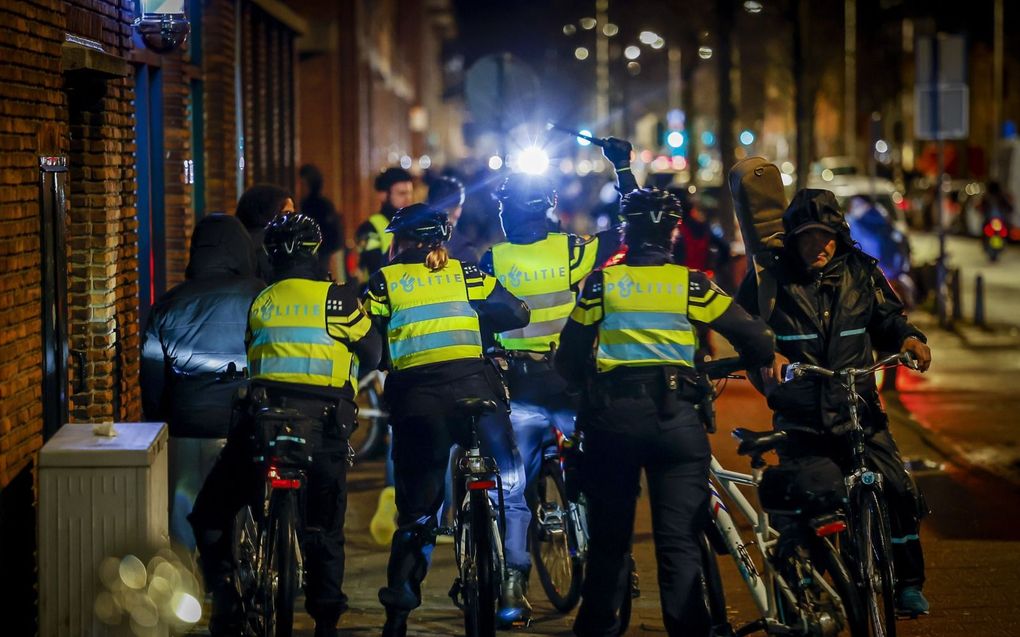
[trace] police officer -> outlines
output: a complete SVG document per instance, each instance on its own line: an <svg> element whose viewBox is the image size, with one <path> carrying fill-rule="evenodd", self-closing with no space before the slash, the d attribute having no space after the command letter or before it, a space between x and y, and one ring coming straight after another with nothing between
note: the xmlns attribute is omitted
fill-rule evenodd
<svg viewBox="0 0 1020 637"><path fill-rule="evenodd" d="M622 261L591 274L563 332L555 360L557 368L569 381L587 383L581 423L586 437L580 472L589 505L591 544L574 633L585 636L618 634L618 613L626 588L622 583L625 556L631 544L641 468L646 472L651 507L662 611L667 634L708 636L711 626L703 595L700 556L697 541L708 514L708 468L711 454L705 428L693 403L700 398L693 371L696 336L692 322L709 324L734 344L751 370L771 364L774 355L773 336L762 320L752 318L701 273L671 263L671 239L681 211L675 197L655 189L640 189L627 194L622 201L627 252Z"/></svg>
<svg viewBox="0 0 1020 637"><path fill-rule="evenodd" d="M264 393L264 405L296 409L321 423L321 438L314 446L305 492L306 502L303 544L307 571L306 608L315 621L316 637L336 636L336 625L347 604L341 588L344 572L344 541L343 528L346 506L347 433L355 424L355 385L359 365L374 367L380 358L381 340L361 306L353 285L338 286L323 279L316 253L323 239L315 221L299 213L278 216L266 227L264 246L272 260L275 282L257 296L249 309L246 343L252 394ZM207 589L212 592L214 605L210 625L212 635L236 635L241 622L235 585L230 581L232 525L235 515L257 488L260 478L258 467L252 461L252 421L243 421L230 432L227 444L199 494L189 519L195 532Z"/></svg>
<svg viewBox="0 0 1020 637"><path fill-rule="evenodd" d="M573 307L580 282L615 252L620 246L620 228L611 228L589 239L550 230L550 213L556 206L556 192L547 178L515 172L507 178L495 194L500 206L500 219L507 241L495 245L481 258L480 268L495 277L512 293L526 302L532 311L531 322L525 327L498 333L497 339L502 347L513 354L508 377L512 402L511 421L530 485L537 478L542 459L542 446L553 425L569 437L574 431L574 409L566 392L566 383L552 367L552 354L559 341L559 335Z"/></svg>
<svg viewBox="0 0 1020 637"><path fill-rule="evenodd" d="M421 604L420 588L435 540L434 532L444 495L444 482L451 444L467 444L468 422L455 406L458 399L478 398L507 402L506 390L496 368L483 357L481 330L502 331L523 327L529 320L528 307L474 265L449 258L443 243L451 237L447 214L421 203L397 211L387 229L395 241L394 259L369 280L366 305L370 315L388 338L388 375L384 392L392 425L398 526L393 538L386 585L378 595L388 614L384 635L405 635L408 612ZM499 616L504 623L527 623L531 612L520 581L530 562L526 544L530 513L524 499L525 476L506 412L488 415L480 422L479 435L483 454L496 458L502 479L506 518L506 558L510 575L503 588L511 593L502 600Z"/></svg>
<svg viewBox="0 0 1020 637"><path fill-rule="evenodd" d="M374 182L374 188L379 198L380 210L359 226L356 232L356 244L359 251L359 261L358 266L364 277L363 281L380 269L388 260L392 236L385 231L396 210L411 204L413 195L413 177L407 170L397 167L390 167L378 174Z"/></svg>

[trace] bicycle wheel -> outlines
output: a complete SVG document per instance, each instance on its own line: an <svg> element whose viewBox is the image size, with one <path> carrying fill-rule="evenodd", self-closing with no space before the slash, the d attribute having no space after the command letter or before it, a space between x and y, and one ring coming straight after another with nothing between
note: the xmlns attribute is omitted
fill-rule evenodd
<svg viewBox="0 0 1020 637"><path fill-rule="evenodd" d="M699 543L705 587L704 591L707 605L710 613L713 629L711 634L715 637L728 637L734 634L728 618L724 591L715 551L707 535L703 534Z"/></svg>
<svg viewBox="0 0 1020 637"><path fill-rule="evenodd" d="M385 453L388 421L388 415L384 408L382 399L383 387L377 375L373 374L365 379L364 385L360 386L357 398L357 403L359 408L357 418L358 426L352 434L349 443L354 450L356 460L366 460L381 457Z"/></svg>
<svg viewBox="0 0 1020 637"><path fill-rule="evenodd" d="M242 605L245 625L249 632L256 634L263 632L260 627L261 617L257 604L258 599L259 567L260 562L259 555L261 539L259 535L259 528L250 507L245 505L235 518L233 529L233 539L232 546L234 579Z"/></svg>
<svg viewBox="0 0 1020 637"><path fill-rule="evenodd" d="M294 605L297 585L295 527L295 505L293 493L289 491L276 491L272 496L268 522L262 588L264 597L263 612L266 635L276 637L291 637L293 629Z"/></svg>
<svg viewBox="0 0 1020 637"><path fill-rule="evenodd" d="M558 611L565 613L573 609L579 601L583 572L583 563L577 544L577 530L570 512L562 473L557 458L549 458L542 463L537 482L537 490L531 528L531 554L542 586L549 600Z"/></svg>
<svg viewBox="0 0 1020 637"><path fill-rule="evenodd" d="M472 491L470 497L470 515L468 532L466 536L467 548L466 554L468 562L464 567L463 579L465 623L465 633L467 637L495 637L497 601L501 579L495 554L495 539L492 534L491 503L485 491Z"/></svg>
<svg viewBox="0 0 1020 637"><path fill-rule="evenodd" d="M826 573L842 603L845 614L846 623L852 637L869 637L867 613L850 570L840 555L840 551L828 540L823 540L824 549L820 551ZM844 537L843 541L849 539Z"/></svg>
<svg viewBox="0 0 1020 637"><path fill-rule="evenodd" d="M856 523L853 529L853 537L855 546L857 583L866 613L869 637L895 637L896 631L894 597L894 578L888 517L875 491L861 489L856 499Z"/></svg>

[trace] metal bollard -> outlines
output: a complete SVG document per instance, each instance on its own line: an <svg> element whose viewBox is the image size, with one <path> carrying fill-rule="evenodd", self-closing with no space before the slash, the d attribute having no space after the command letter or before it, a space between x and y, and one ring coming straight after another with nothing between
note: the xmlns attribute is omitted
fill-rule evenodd
<svg viewBox="0 0 1020 637"><path fill-rule="evenodd" d="M980 327L985 327L986 323L984 286L983 275L977 274L975 281L975 294L974 317L974 324Z"/></svg>
<svg viewBox="0 0 1020 637"><path fill-rule="evenodd" d="M951 322L956 322L962 320L963 316L961 285L961 278L959 268L955 268L949 271L949 284L951 299Z"/></svg>

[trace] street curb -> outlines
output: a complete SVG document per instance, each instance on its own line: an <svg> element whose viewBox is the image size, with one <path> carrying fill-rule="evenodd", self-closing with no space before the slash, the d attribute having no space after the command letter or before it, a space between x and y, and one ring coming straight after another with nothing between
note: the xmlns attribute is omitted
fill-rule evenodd
<svg viewBox="0 0 1020 637"><path fill-rule="evenodd" d="M952 464L959 468L987 479L1005 483L1014 491L1020 492L1020 483L1015 476L994 472L983 466L974 463L967 458L965 452L956 444L944 436L928 428L915 417L906 407L899 398L900 391L883 392L886 411L892 424L906 428L918 435L922 442L946 458Z"/></svg>

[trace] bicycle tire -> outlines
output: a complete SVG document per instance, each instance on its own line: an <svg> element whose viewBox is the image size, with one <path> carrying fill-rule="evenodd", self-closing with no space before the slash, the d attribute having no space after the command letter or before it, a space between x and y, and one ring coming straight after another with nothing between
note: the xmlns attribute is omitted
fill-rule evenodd
<svg viewBox="0 0 1020 637"><path fill-rule="evenodd" d="M374 376L360 388L356 399L359 407L358 426L351 435L349 442L355 453L355 460L360 461L380 458L385 454L388 431L388 415L384 408L382 397L382 384Z"/></svg>
<svg viewBox="0 0 1020 637"><path fill-rule="evenodd" d="M466 579L474 581L465 582L465 629L467 637L494 637L496 630L496 614L501 577L495 572L498 567L495 557L495 539L492 534L492 521L491 502L486 491L473 491L470 496L470 514L468 538L468 548L469 570L473 570Z"/></svg>
<svg viewBox="0 0 1020 637"><path fill-rule="evenodd" d="M896 637L896 617L894 601L894 578L888 517L876 491L861 489L856 500L856 523L853 528L857 559L856 563L859 591L867 615L868 637Z"/></svg>
<svg viewBox="0 0 1020 637"><path fill-rule="evenodd" d="M259 528L250 507L245 505L235 517L233 526L232 557L234 578L242 608L246 630L251 634L258 634L264 632L260 627L261 617L257 604L258 585L260 575L258 570L260 545Z"/></svg>
<svg viewBox="0 0 1020 637"><path fill-rule="evenodd" d="M634 584L636 572L636 566L632 554L628 554L626 558L624 568L626 580L624 584L625 588L625 594L618 614L619 628L617 634L621 636L625 635L629 627L633 608L633 599L636 597Z"/></svg>
<svg viewBox="0 0 1020 637"><path fill-rule="evenodd" d="M729 621L726 606L725 594L720 571L718 566L716 552L707 534L702 534L699 543L699 549L701 553L702 571L705 585L704 590L706 605L710 613L713 637L731 637L734 633Z"/></svg>
<svg viewBox="0 0 1020 637"><path fill-rule="evenodd" d="M262 583L266 601L264 608L266 634L275 637L292 637L293 631L294 605L296 595L297 579L295 553L295 504L293 492L287 491L275 491L271 497L266 546L266 567Z"/></svg>
<svg viewBox="0 0 1020 637"><path fill-rule="evenodd" d="M531 525L531 554L541 584L551 604L561 613L570 612L580 600L584 563L579 551L576 534L577 530L570 512L564 481L558 458L548 458L541 466L536 486L537 490ZM547 528L539 517L559 519L551 524L560 528Z"/></svg>
<svg viewBox="0 0 1020 637"><path fill-rule="evenodd" d="M841 557L840 552L830 541L824 541L824 550L822 554L825 561L825 570L832 584L833 588L839 596L843 606L847 627L852 637L869 637L867 614L850 569ZM843 537L844 541L850 539Z"/></svg>

